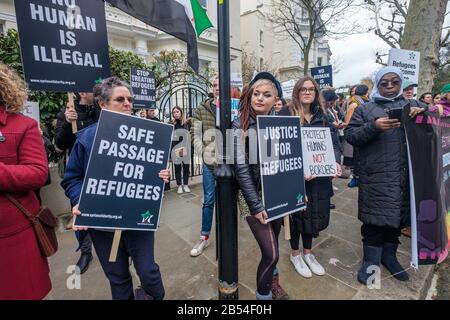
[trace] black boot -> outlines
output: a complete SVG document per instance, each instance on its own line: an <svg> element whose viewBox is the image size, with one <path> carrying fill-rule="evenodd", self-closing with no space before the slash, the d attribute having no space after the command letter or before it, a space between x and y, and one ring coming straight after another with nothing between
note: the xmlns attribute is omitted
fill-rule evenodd
<svg viewBox="0 0 450 320"><path fill-rule="evenodd" d="M363 249L364 255L362 265L359 271L358 270L357 278L360 283L367 285L367 282L374 273L374 270L368 273L367 268L374 265L379 267L381 259L382 251L382 247L376 247L365 245L363 245Z"/></svg>
<svg viewBox="0 0 450 320"><path fill-rule="evenodd" d="M383 250L382 255L381 262L390 272L397 280L402 281L409 281L409 275L400 264L396 256L397 251L398 247L398 244L390 243L383 243Z"/></svg>
<svg viewBox="0 0 450 320"><path fill-rule="evenodd" d="M80 270L80 274L81 274L85 273L88 269L89 265L93 258L92 254L90 253L82 253L76 265L78 266Z"/></svg>

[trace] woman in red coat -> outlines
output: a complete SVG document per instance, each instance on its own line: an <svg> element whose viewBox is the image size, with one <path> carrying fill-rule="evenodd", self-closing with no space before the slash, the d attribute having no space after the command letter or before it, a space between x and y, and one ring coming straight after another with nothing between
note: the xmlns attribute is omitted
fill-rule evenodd
<svg viewBox="0 0 450 320"><path fill-rule="evenodd" d="M33 190L40 188L46 183L48 171L47 160L43 143L36 121L20 114L27 97L26 85L16 73L4 64L0 62L0 300L11 299L43 299L51 289L48 261L40 254L35 234L30 222L21 211L16 208L6 197L4 193L8 193L19 201L32 214L37 214L40 206Z"/></svg>

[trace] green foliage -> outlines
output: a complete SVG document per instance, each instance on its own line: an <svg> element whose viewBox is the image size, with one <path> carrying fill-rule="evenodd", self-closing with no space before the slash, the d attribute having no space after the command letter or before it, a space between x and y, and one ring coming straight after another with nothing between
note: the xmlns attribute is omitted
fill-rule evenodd
<svg viewBox="0 0 450 320"><path fill-rule="evenodd" d="M196 76L194 72L187 63L187 58L185 53L174 50L165 50L152 57L152 60L148 65L143 58L132 52L124 51L109 47L109 53L111 69L111 74L129 82L130 80L130 68L134 67L152 71L155 73L156 86L159 92L163 92L174 81L183 81L189 83L193 81L200 82L205 85L209 85L209 80L215 71L208 67L203 70L201 76ZM56 118L57 113L61 111L66 104L68 98L66 93L62 93L41 91L33 91L29 93L29 100L38 102L40 106L41 121L45 124L51 138L53 137L54 127L51 122ZM23 78L24 76L21 57L18 32L14 29L9 29L6 34L0 34L0 60L15 69Z"/></svg>
<svg viewBox="0 0 450 320"><path fill-rule="evenodd" d="M109 53L111 69L111 74L120 78L128 82L130 81L130 67L138 68L146 70L153 71L154 68L151 66L146 64L143 58L132 52L124 51L109 47Z"/></svg>
<svg viewBox="0 0 450 320"><path fill-rule="evenodd" d="M45 123L49 129L51 126L51 121L67 102L67 94L63 93L37 91L29 92L29 101L35 101L39 103L40 107L40 111L41 121ZM22 78L24 77L19 42L18 32L14 29L9 29L6 34L0 34L0 60L14 69L20 74Z"/></svg>

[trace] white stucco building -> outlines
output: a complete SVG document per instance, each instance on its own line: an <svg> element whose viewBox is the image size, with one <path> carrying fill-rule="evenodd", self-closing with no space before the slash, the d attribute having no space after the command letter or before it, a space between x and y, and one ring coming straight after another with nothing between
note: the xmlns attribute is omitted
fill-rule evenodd
<svg viewBox="0 0 450 320"><path fill-rule="evenodd" d="M270 9L269 0L246 0L241 2L241 46L242 50L253 54L258 66L268 65L274 70L278 70L279 76L281 81L291 80L297 78L303 74L304 57L298 46L292 39L280 32L275 31L273 25L267 20L265 16ZM320 38L315 40L310 52L310 63L309 68L317 66L326 65L330 64L331 51L327 39ZM307 24L305 24L305 34L307 34Z"/></svg>
<svg viewBox="0 0 450 320"><path fill-rule="evenodd" d="M107 5L106 8L106 14L108 37L109 44L115 48L123 50L132 51L147 59L163 50L178 50L186 52L186 44L183 42L173 37L145 24L121 11ZM200 68L204 67L208 64L217 70L218 68L218 48L217 25L217 0L198 0L205 9L214 27L209 29L203 33L198 41L199 62ZM230 1L230 26L231 68L231 72L240 72L241 68L240 33L240 0ZM4 31L10 28L17 28L14 5L13 0L0 0L0 32Z"/></svg>

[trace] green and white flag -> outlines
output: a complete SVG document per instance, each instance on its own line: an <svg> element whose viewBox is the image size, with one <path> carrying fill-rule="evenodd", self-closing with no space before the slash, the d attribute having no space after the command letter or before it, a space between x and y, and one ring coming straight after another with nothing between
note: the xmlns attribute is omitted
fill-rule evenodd
<svg viewBox="0 0 450 320"><path fill-rule="evenodd" d="M200 37L203 31L213 26L206 13L204 8L200 4L197 0L175 0L184 6L186 14L191 22L193 26L196 31L197 37Z"/></svg>

